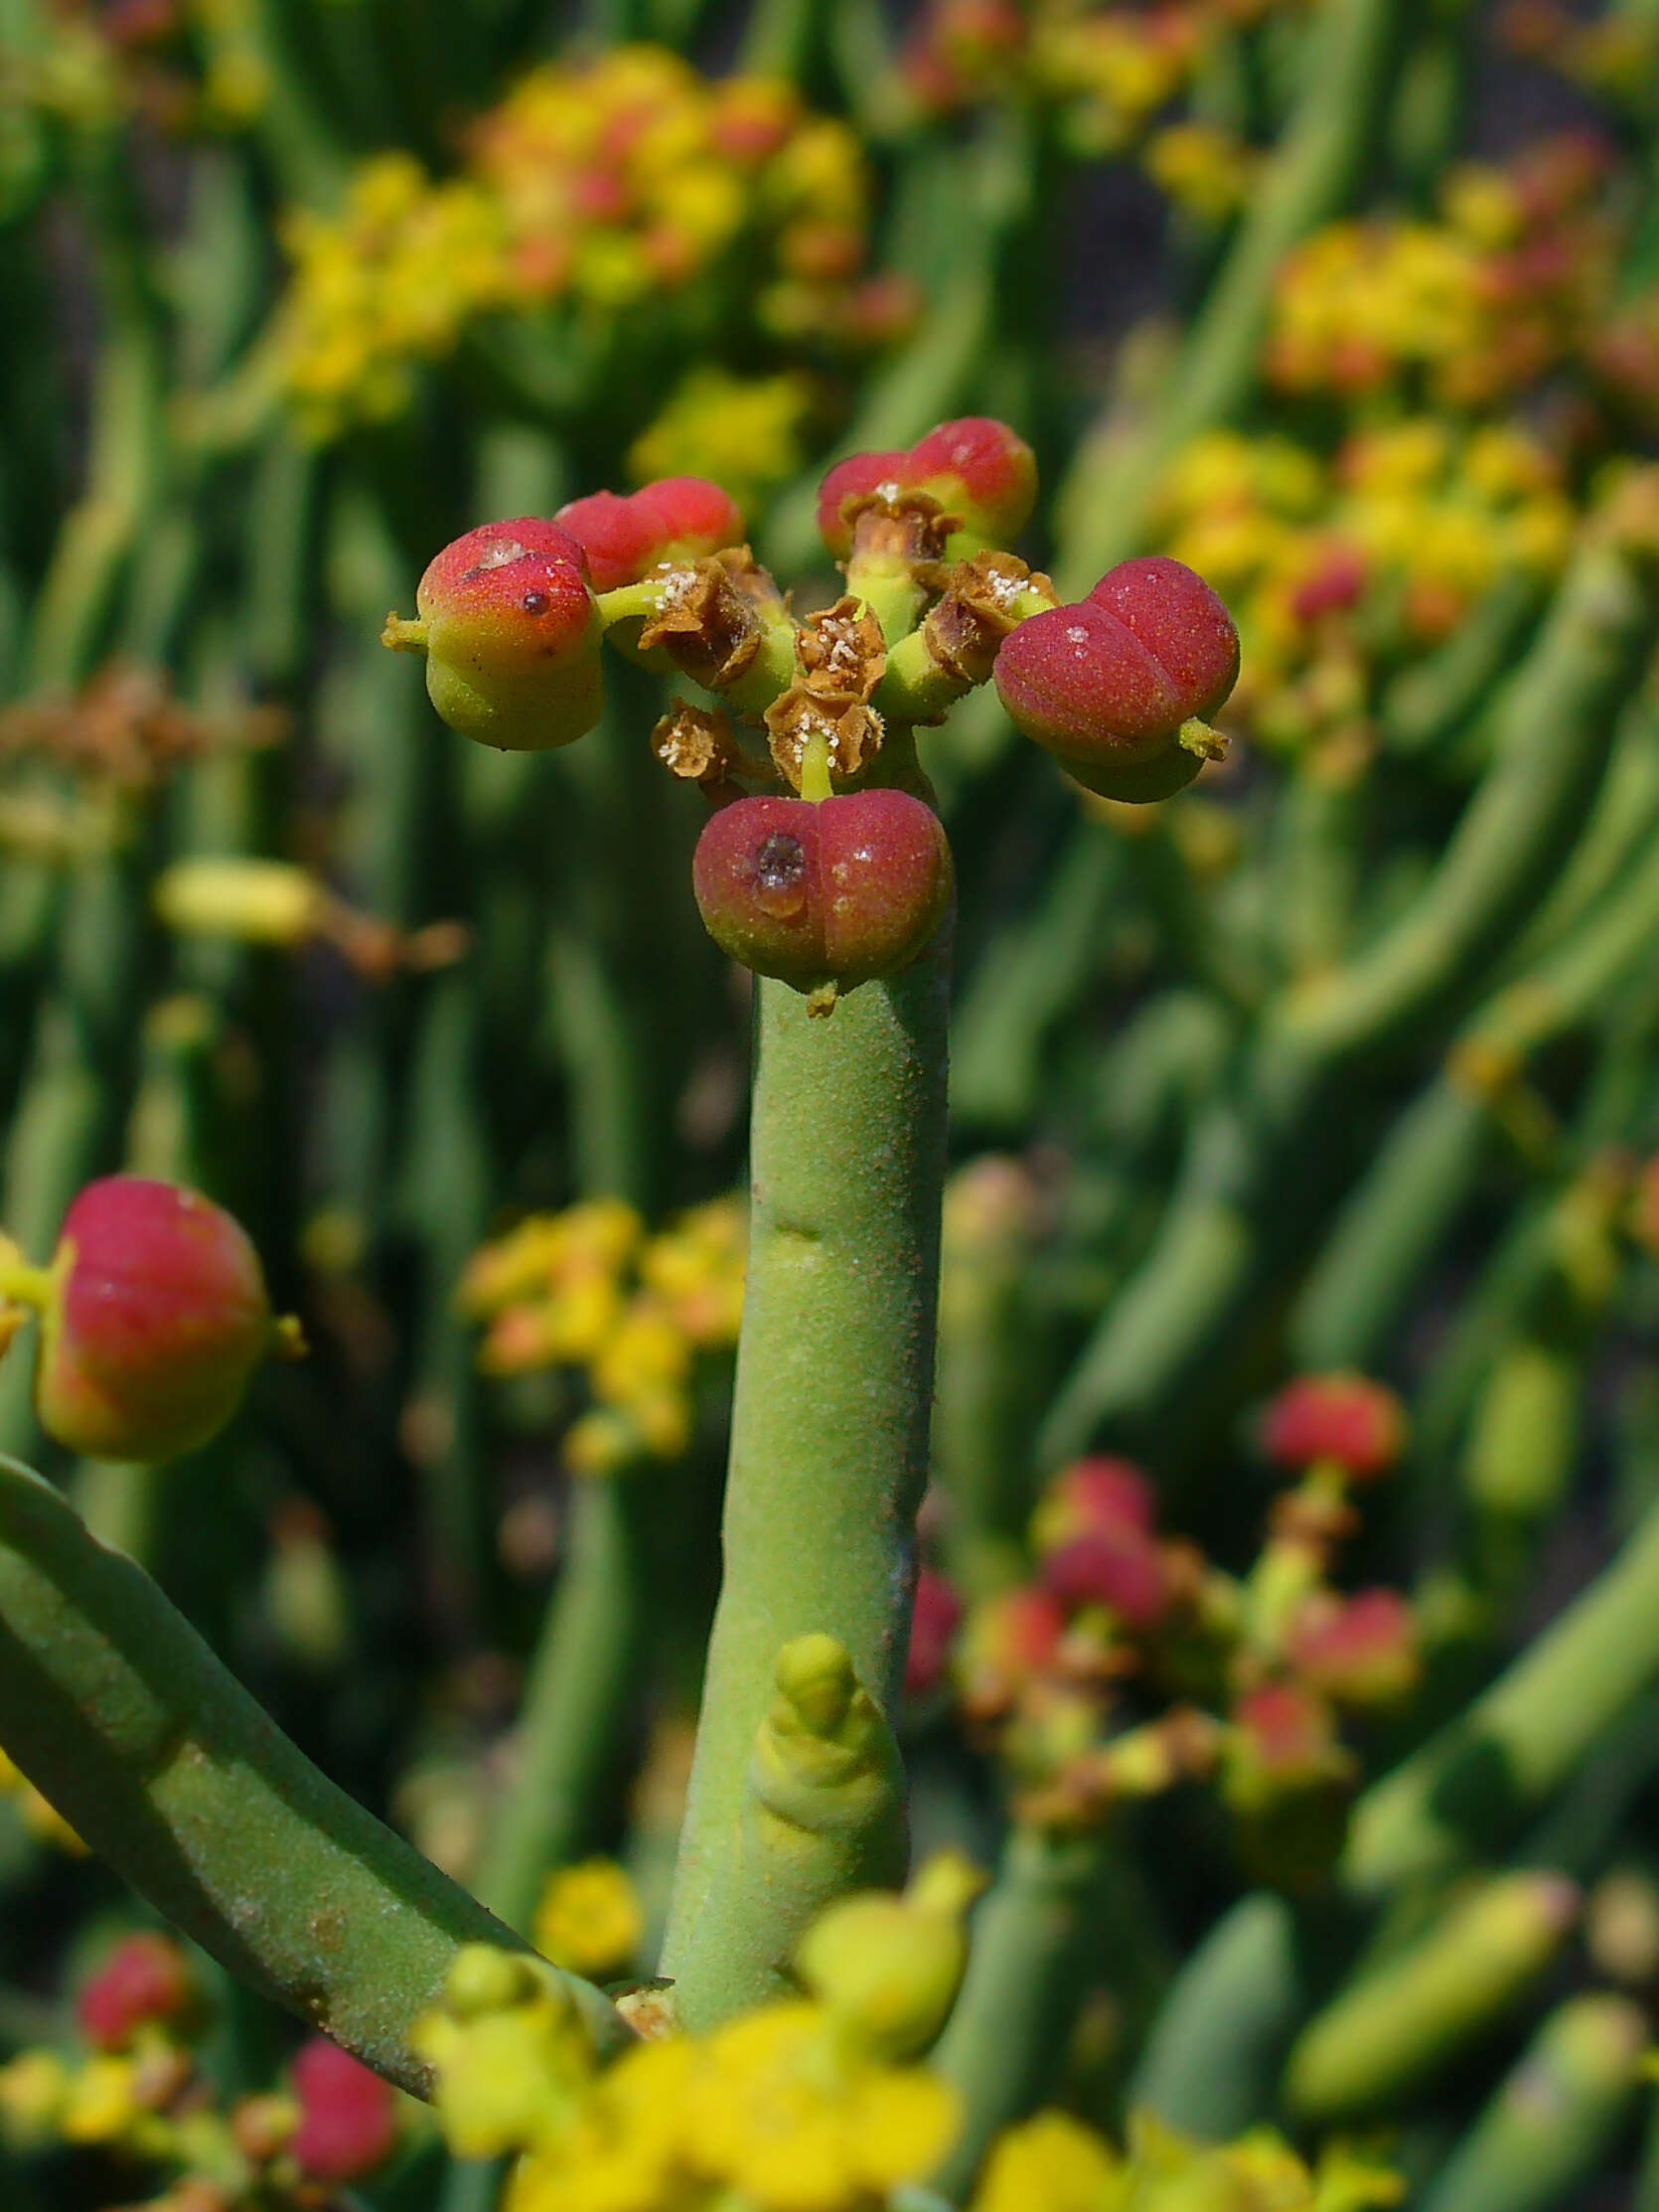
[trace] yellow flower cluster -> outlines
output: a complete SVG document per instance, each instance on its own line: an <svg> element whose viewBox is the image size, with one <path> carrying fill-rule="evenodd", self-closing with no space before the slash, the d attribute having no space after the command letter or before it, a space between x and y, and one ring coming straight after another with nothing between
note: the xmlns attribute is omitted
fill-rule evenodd
<svg viewBox="0 0 1659 2212"><path fill-rule="evenodd" d="M1217 223L1232 215L1247 199L1256 173L1258 158L1249 144L1210 124L1188 121L1165 126L1149 139L1142 159L1146 172L1176 206L1201 222Z"/></svg>
<svg viewBox="0 0 1659 2212"><path fill-rule="evenodd" d="M28 1831L39 1840L74 1856L85 1855L85 1846L73 1828L19 1770L4 1751L0 1749L0 1795L14 1800L19 1816Z"/></svg>
<svg viewBox="0 0 1659 2212"><path fill-rule="evenodd" d="M556 1989L507 1953L464 1951L447 1986L445 2006L416 2021L411 2039L438 2072L437 2108L451 2147L465 2156L524 2151L507 2198L507 2212L706 2212L737 2197L749 2212L863 2212L888 2189L925 2176L948 2148L960 2120L954 2093L924 2067L884 2063L847 2033L831 2006L802 1999L767 2005L703 2037L676 2036L635 2044L604 2072L596 2072L571 2012Z"/></svg>
<svg viewBox="0 0 1659 2212"><path fill-rule="evenodd" d="M768 492L800 471L806 456L805 430L815 407L813 381L796 370L758 378L739 378L714 365L695 367L679 386L659 414L628 451L629 471L639 483L666 476L686 475L705 477L722 485L746 513L755 513Z"/></svg>
<svg viewBox="0 0 1659 2212"><path fill-rule="evenodd" d="M1200 2206L1219 2212L1364 2212L1401 2203L1405 2193L1403 2178L1344 2146L1334 2146L1310 2169L1280 2137L1266 2130L1228 2144L1206 2145L1186 2140L1145 2113L1132 2118L1123 2155L1090 2129L1061 2112L1046 2112L1004 2133L993 2147L971 2212L1193 2212Z"/></svg>
<svg viewBox="0 0 1659 2212"><path fill-rule="evenodd" d="M1207 25L1200 9L1167 6L1154 9L1111 8L1078 15L1053 14L1037 19L1031 36L1030 65L1037 89L1066 109L1068 137L1081 153L1114 153L1140 139L1153 117L1185 90L1206 44Z"/></svg>
<svg viewBox="0 0 1659 2212"><path fill-rule="evenodd" d="M273 340L280 379L301 424L312 435L326 438L354 419L374 421L400 413L411 397L410 363L444 357L470 318L512 298L507 233L501 210L487 193L467 180L433 184L412 155L390 153L370 159L354 176L343 212L335 218L295 209L283 218L280 239L295 268Z"/></svg>
<svg viewBox="0 0 1659 2212"><path fill-rule="evenodd" d="M1350 437L1330 462L1282 436L1212 432L1194 442L1172 464L1160 492L1160 547L1204 574L1232 607L1242 632L1244 672L1234 711L1248 718L1267 695L1319 660L1336 632L1350 660L1359 650L1357 637L1393 656L1424 650L1444 636L1501 578L1519 573L1545 582L1560 570L1572 547L1578 518L1552 454L1524 428L1494 423L1465 430L1439 417L1416 416Z"/></svg>
<svg viewBox="0 0 1659 2212"><path fill-rule="evenodd" d="M530 1930L538 1952L551 1963L594 1981L607 1981L621 1977L635 1963L644 1932L644 1915L639 1895L624 1869L608 1858L599 1857L556 1870L547 1877Z"/></svg>
<svg viewBox="0 0 1659 2212"><path fill-rule="evenodd" d="M684 1452L690 1436L695 1357L735 1345L741 1312L746 1245L744 1212L736 1199L726 1197L689 1210L652 1237L635 1209L616 1198L585 1201L554 1215L532 1215L473 1256L458 1292L461 1314L488 1325L479 1360L486 1372L504 1376L562 1366L584 1369L595 1405L572 1424L563 1441L567 1464L578 1475L607 1475L643 1458L671 1460Z"/></svg>
<svg viewBox="0 0 1659 2212"><path fill-rule="evenodd" d="M912 97L928 112L950 111L1009 98L1039 99L1050 108L1067 151L1084 159L1123 154L1144 142L1154 122L1186 95L1204 59L1216 42L1280 6L1302 10L1309 0L1144 0L1144 4L1090 5L1088 0L930 0L906 47L905 72ZM1173 198L1192 191L1194 213L1228 213L1238 203L1231 189L1218 210L1224 176L1230 187L1247 161L1247 149L1205 125L1173 124L1174 139L1160 157Z"/></svg>
<svg viewBox="0 0 1659 2212"><path fill-rule="evenodd" d="M1442 190L1440 220L1342 221L1317 233L1287 257L1280 275L1267 354L1268 376L1282 391L1354 397L1403 390L1441 405L1473 410L1501 405L1582 343L1606 293L1611 263L1608 233L1593 203L1600 180L1592 165L1547 145L1514 170L1471 164L1450 173Z"/></svg>
<svg viewBox="0 0 1659 2212"><path fill-rule="evenodd" d="M719 264L740 274L762 327L833 334L856 290L865 252L870 186L859 142L843 122L809 114L791 85L751 77L710 81L666 49L635 45L533 70L473 128L462 174L436 182L408 155L380 155L360 168L339 214L290 213L283 235L295 271L272 334L268 363L306 425L318 436L398 411L408 400L411 365L446 355L476 318L497 309L530 314L557 304L609 318L681 291Z"/></svg>

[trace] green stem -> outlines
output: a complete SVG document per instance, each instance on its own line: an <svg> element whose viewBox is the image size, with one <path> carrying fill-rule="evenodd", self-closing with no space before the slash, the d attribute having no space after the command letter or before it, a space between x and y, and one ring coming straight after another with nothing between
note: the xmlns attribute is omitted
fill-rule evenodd
<svg viewBox="0 0 1659 2212"><path fill-rule="evenodd" d="M620 1712L635 1678L646 1623L646 1588L642 1568L643 1541L653 1502L650 1473L576 1483L570 1500L568 1544L530 1667L519 1722L521 1761L505 1804L494 1821L476 1885L481 1901L512 1927L527 1931L547 1872L590 1846L603 1809L604 1784L617 1766Z"/></svg>
<svg viewBox="0 0 1659 2212"><path fill-rule="evenodd" d="M1549 2016L1513 2071L1419 2200L1419 2212L1547 2212L1579 2201L1602 2175L1638 2098L1641 2055L1651 2032L1643 2009L1623 1995L1600 1992L1573 1997Z"/></svg>
<svg viewBox="0 0 1659 2212"><path fill-rule="evenodd" d="M1385 1042L1431 1016L1445 999L1466 988L1512 935L1572 848L1589 806L1606 757L1618 707L1636 679L1657 623L1653 575L1613 544L1589 544L1574 565L1526 668L1526 681L1512 689L1496 762L1467 808L1433 874L1405 917L1344 969L1292 989L1279 1016L1279 1027L1302 1047L1328 1058Z"/></svg>
<svg viewBox="0 0 1659 2212"><path fill-rule="evenodd" d="M1579 1892L1559 1875L1528 1871L1496 1877L1456 1901L1413 1944L1359 1975L1305 2027L1287 2061L1282 2092L1289 2109L1308 2123L1324 2125L1393 2104L1483 2040L1530 1995L1557 1955L1576 1917Z"/></svg>
<svg viewBox="0 0 1659 2212"><path fill-rule="evenodd" d="M1391 94L1407 9L1397 0L1336 0L1310 38L1303 89L1269 170L1186 342L1161 408L1142 436L1101 465L1097 447L1086 442L1060 492L1062 547L1055 573L1064 597L1080 596L1109 567L1140 547L1153 494L1169 458L1201 431L1236 416L1255 389L1274 288L1284 257L1300 238L1345 208L1362 177Z"/></svg>
<svg viewBox="0 0 1659 2212"><path fill-rule="evenodd" d="M967 2117L964 2132L934 2182L956 2199L969 2189L994 2133L1041 2103L1063 2059L1079 2000L1100 1967L1091 1938L1100 1919L1109 1861L1101 1836L1058 1838L1016 1827L1007 1844L997 1882L976 1913L968 1977L931 2064L960 2091Z"/></svg>
<svg viewBox="0 0 1659 2212"><path fill-rule="evenodd" d="M93 1849L225 1966L418 2095L429 2085L405 2038L412 2015L435 1999L459 1946L476 1941L522 1948L485 1910L330 1782L282 1735L148 1578L128 1560L97 1545L56 1491L16 1462L0 1463L0 1741ZM568 1992L602 2043L618 2040L619 2022L600 1992L567 1975Z"/></svg>
<svg viewBox="0 0 1659 2212"><path fill-rule="evenodd" d="M1367 1792L1355 1812L1342 1868L1344 1882L1355 1893L1377 1896L1418 1878L1440 1875L1512 1838L1632 1700L1659 1678L1659 1513L1649 1513L1615 1559L1481 1696L1406 1761Z"/></svg>
<svg viewBox="0 0 1659 2212"><path fill-rule="evenodd" d="M724 1582L710 1642L697 1746L664 1961L690 2020L722 2016L753 1996L723 1972L724 1955L744 1948L706 1907L718 1882L725 1912L741 1917L745 1901L729 1880L753 1746L771 1695L779 1648L806 1633L836 1637L881 1710L894 1711L905 1651L915 1511L926 1477L937 1297L940 1201L944 1168L948 929L908 972L849 992L824 1020L781 983L760 984L752 1122L750 1249L724 1519Z"/></svg>
<svg viewBox="0 0 1659 2212"><path fill-rule="evenodd" d="M1272 2109L1276 2087L1291 2042L1310 2009L1309 1972L1299 1919L1282 1897L1258 1892L1243 1899L1214 1926L1174 1979L1128 2088L1130 2109L1150 2111L1170 2127L1200 2140L1223 2142L1245 2132Z"/></svg>

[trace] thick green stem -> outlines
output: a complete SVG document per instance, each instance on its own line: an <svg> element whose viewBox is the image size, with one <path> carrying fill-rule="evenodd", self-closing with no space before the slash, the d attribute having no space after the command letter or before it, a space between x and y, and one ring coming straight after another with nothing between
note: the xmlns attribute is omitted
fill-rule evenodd
<svg viewBox="0 0 1659 2212"><path fill-rule="evenodd" d="M0 1742L95 1851L240 1978L301 2014L380 2071L419 2095L427 2073L406 2046L411 2016L435 1998L459 1946L476 1941L518 1947L516 1939L466 1894L314 1769L220 1663L188 1623L130 1561L97 1545L55 1490L15 1462L0 1463ZM620 2023L597 1990L566 1976L569 1991L601 2041L615 2041Z"/></svg>
<svg viewBox="0 0 1659 2212"><path fill-rule="evenodd" d="M903 1664L912 1574L913 1517L926 1477L935 1335L945 1125L948 930L906 973L853 990L823 1020L800 995L772 981L760 984L752 1123L750 1251L723 1530L724 1580L708 1656L697 1749L664 1960L691 2022L722 2016L758 1993L726 1965L747 1948L725 1919L744 1914L746 1898L729 1880L755 1736L770 1703L779 1648L800 1635L827 1633L846 1648L859 1682L891 1713Z"/></svg>

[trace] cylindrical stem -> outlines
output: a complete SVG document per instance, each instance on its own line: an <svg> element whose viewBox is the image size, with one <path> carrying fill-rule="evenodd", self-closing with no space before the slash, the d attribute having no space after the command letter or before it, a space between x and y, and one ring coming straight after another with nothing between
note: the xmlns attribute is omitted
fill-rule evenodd
<svg viewBox="0 0 1659 2212"><path fill-rule="evenodd" d="M664 1961L690 2021L734 2007L758 1992L717 1986L729 1934L717 1923L742 1907L742 1888L720 1878L739 1841L739 1817L755 1733L769 1705L779 1648L797 1636L826 1632L846 1647L860 1683L891 1713L902 1666L912 1580L912 1521L926 1476L936 1318L940 1203L944 1165L948 931L909 970L846 994L824 1020L798 994L773 981L760 984L752 1125L750 1261L737 1374L724 1527L724 1580L707 1662L697 1747Z"/></svg>

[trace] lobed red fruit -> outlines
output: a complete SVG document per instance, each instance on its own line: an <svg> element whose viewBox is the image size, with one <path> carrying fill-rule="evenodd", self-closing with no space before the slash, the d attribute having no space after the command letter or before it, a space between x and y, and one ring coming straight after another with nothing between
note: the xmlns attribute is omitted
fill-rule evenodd
<svg viewBox="0 0 1659 2212"><path fill-rule="evenodd" d="M1405 1411L1397 1395L1385 1385L1357 1373L1337 1373L1297 1378L1283 1387L1267 1408L1262 1427L1262 1445L1267 1457L1280 1467L1298 1472L1321 1462L1335 1463L1354 1481L1374 1480L1391 1470L1405 1447L1407 1431Z"/></svg>
<svg viewBox="0 0 1659 2212"><path fill-rule="evenodd" d="M195 1990L186 1957L178 1945L160 1934L139 1934L123 1939L79 1992L75 2006L75 2023L82 2038L95 2049L111 2052L125 2047L143 2024L176 2020L192 2006Z"/></svg>
<svg viewBox="0 0 1659 2212"><path fill-rule="evenodd" d="M728 493L709 480L685 476L657 480L629 496L602 491L566 504L555 516L555 523L582 547L593 590L604 592L639 581L663 561L695 558L744 542L744 519Z"/></svg>
<svg viewBox="0 0 1659 2212"><path fill-rule="evenodd" d="M743 798L713 814L703 829L693 860L693 890L705 925L717 944L742 965L808 992L830 980L847 988L908 966L931 938L950 905L954 879L949 846L939 818L922 802L896 790L872 789L814 801L773 797Z"/></svg>
<svg viewBox="0 0 1659 2212"><path fill-rule="evenodd" d="M602 711L601 626L586 579L585 557L579 541L551 521L525 518L481 526L446 547L428 565L417 591L417 611L424 630L427 687L433 706L449 726L474 739L506 750L541 750L569 743L596 725Z"/></svg>
<svg viewBox="0 0 1659 2212"><path fill-rule="evenodd" d="M300 2124L286 2146L306 2177L329 2183L349 2183L382 2164L397 2144L397 2116L394 2092L387 2083L335 2044L317 2036L301 2046L291 2066L292 2087L301 2112Z"/></svg>
<svg viewBox="0 0 1659 2212"><path fill-rule="evenodd" d="M1083 603L1043 611L1020 624L998 649L993 678L1004 708L1021 732L1052 752L1079 782L1109 798L1147 800L1169 796L1197 773L1202 760L1177 742L1183 723L1212 714L1230 694L1240 669L1238 633L1223 603L1195 572L1162 556L1124 562L1104 576Z"/></svg>
<svg viewBox="0 0 1659 2212"><path fill-rule="evenodd" d="M86 1186L66 1215L52 1268L53 1290L43 1318L35 1406L44 1430L69 1449L92 1457L141 1463L171 1459L206 1444L231 1418L272 1340L271 1315L258 1255L235 1219L200 1194L158 1182L116 1175Z"/></svg>
<svg viewBox="0 0 1659 2212"><path fill-rule="evenodd" d="M909 449L891 449L853 454L830 469L820 487L818 527L830 555L843 560L851 551L852 525L843 512L848 502L872 495L884 487L928 493L962 521L962 534L980 546L1008 544L1029 518L1036 494L1036 463L1030 447L1008 426L991 418L972 417L941 424Z"/></svg>

